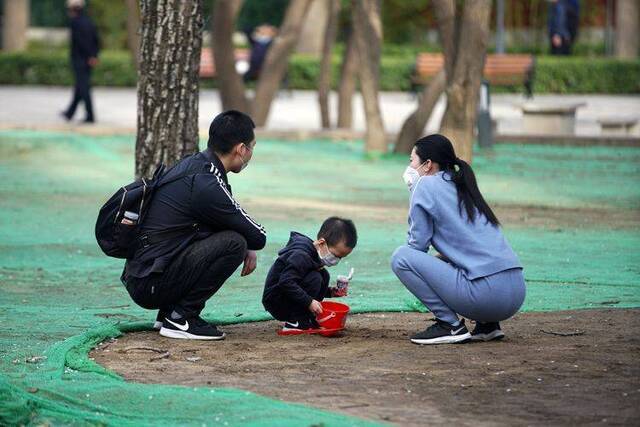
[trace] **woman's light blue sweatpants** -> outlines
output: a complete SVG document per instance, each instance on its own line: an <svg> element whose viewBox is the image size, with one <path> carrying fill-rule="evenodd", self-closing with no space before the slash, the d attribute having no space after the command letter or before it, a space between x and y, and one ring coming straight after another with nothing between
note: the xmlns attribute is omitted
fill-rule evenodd
<svg viewBox="0 0 640 427"><path fill-rule="evenodd" d="M454 325L458 320L458 314L473 320L483 322L498 322L508 319L516 313L524 302L526 287L522 269L518 268L506 270L492 275L471 280L467 278L462 270L434 256L407 246L402 246L395 251L392 257L392 269L402 283L439 319Z"/></svg>

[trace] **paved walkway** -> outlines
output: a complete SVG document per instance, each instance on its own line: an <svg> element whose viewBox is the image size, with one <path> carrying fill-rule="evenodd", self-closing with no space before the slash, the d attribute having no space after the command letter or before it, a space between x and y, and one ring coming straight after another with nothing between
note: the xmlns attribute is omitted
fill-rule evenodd
<svg viewBox="0 0 640 427"><path fill-rule="evenodd" d="M58 113L65 108L71 97L71 88L32 86L0 86L0 128L68 129L78 125L65 123ZM578 110L576 129L578 135L595 136L601 134L597 119L605 117L627 116L640 116L640 96L580 95L537 95L535 101L553 105L583 102L587 105ZM320 130L319 112L316 93L312 91L280 92L272 106L267 129L276 131L299 130ZM132 88L101 88L94 89L93 94L96 113L99 128L123 132L134 131L136 124L136 90ZM497 120L499 133L517 134L522 132L522 115L517 105L524 101L523 96L507 94L493 94L491 107L492 117ZM386 131L392 133L398 132L404 120L416 107L417 99L406 93L386 92L381 94L381 105ZM221 111L218 92L206 89L201 91L199 113L200 130L205 133L212 118ZM354 98L354 130L363 131L365 126L362 101L359 95ZM427 126L427 131L436 131L445 107L444 99L440 99L432 117ZM332 106L336 107L336 97L333 93ZM77 118L82 118L83 111L81 107ZM336 108L332 110L334 120Z"/></svg>

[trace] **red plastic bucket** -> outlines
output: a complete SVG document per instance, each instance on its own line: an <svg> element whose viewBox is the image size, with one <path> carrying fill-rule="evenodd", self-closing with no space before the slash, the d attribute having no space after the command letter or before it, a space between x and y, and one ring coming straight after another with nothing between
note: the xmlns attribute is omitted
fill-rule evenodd
<svg viewBox="0 0 640 427"><path fill-rule="evenodd" d="M331 301L322 301L323 312L315 317L321 327L330 330L336 330L335 332L344 329L349 311L350 311L349 305Z"/></svg>

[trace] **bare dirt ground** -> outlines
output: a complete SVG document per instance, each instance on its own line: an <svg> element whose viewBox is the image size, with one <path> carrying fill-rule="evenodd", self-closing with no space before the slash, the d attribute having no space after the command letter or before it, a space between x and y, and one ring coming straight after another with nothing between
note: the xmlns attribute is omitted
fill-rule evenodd
<svg viewBox="0 0 640 427"><path fill-rule="evenodd" d="M431 314L407 313L375 313L350 316L345 334L335 338L312 336L278 337L275 332L280 324L274 321L225 326L227 339L220 342L201 342L166 339L153 332L134 333L102 344L90 354L95 360L129 380L139 382L239 388L286 401L296 402L377 421L384 421L405 425L579 425L599 424L634 425L640 418L640 309L614 309L521 314L502 325L508 337L499 342L433 346L412 345L407 335L428 325Z"/></svg>

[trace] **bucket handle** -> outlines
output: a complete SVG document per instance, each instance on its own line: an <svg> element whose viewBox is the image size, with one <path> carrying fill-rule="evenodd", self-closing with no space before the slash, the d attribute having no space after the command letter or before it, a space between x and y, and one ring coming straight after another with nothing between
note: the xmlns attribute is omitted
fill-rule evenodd
<svg viewBox="0 0 640 427"><path fill-rule="evenodd" d="M317 319L317 322L320 323L324 322L334 317L336 317L336 312L331 312L329 315L323 318L319 319Z"/></svg>

